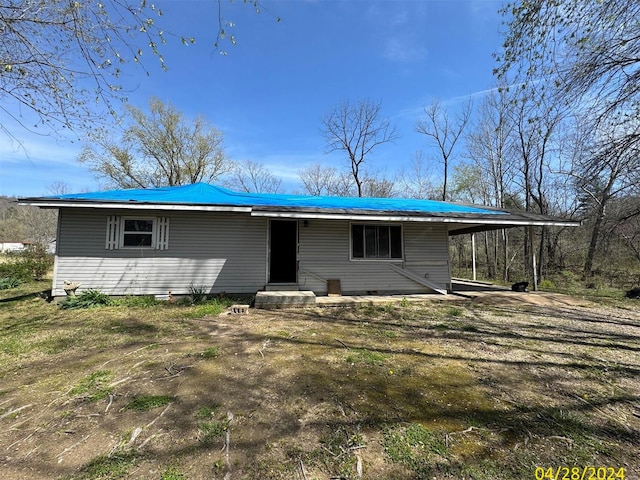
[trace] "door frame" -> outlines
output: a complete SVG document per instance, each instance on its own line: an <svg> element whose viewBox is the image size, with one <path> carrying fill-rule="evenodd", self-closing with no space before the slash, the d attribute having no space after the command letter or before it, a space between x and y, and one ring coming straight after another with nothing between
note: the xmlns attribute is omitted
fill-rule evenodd
<svg viewBox="0 0 640 480"><path fill-rule="evenodd" d="M267 247L267 284L273 284L271 283L279 284L298 283L298 278L299 270L298 266L299 262L298 256L299 252L299 224L298 219L270 218L268 224ZM272 282L271 278L272 250L271 242L273 237L272 230L272 222L285 222L295 224L295 278L290 281L286 281Z"/></svg>

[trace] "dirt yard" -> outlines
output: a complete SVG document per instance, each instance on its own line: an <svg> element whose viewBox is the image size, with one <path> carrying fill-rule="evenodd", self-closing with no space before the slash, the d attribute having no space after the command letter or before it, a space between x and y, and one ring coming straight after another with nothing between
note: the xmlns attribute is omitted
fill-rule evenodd
<svg viewBox="0 0 640 480"><path fill-rule="evenodd" d="M559 295L506 293L419 303L402 302L370 306L251 312L247 315L205 315L195 307L155 306L116 306L68 312L34 297L0 302L0 479L88 479L107 478L176 479L519 479L551 478L549 469L577 468L582 478L640 478L640 304L631 301L605 305ZM597 468L606 468L611 477L599 477Z"/></svg>

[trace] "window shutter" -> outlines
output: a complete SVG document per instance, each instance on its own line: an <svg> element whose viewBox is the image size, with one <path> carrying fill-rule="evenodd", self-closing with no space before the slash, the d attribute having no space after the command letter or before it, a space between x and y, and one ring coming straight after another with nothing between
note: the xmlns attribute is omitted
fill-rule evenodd
<svg viewBox="0 0 640 480"><path fill-rule="evenodd" d="M120 218L117 216L108 216L107 219L106 240L106 244L105 248L108 250L119 249L120 233Z"/></svg>
<svg viewBox="0 0 640 480"><path fill-rule="evenodd" d="M159 217L156 222L157 226L157 229L155 237L156 239L156 243L155 248L159 250L164 250L168 249L169 235L169 217Z"/></svg>

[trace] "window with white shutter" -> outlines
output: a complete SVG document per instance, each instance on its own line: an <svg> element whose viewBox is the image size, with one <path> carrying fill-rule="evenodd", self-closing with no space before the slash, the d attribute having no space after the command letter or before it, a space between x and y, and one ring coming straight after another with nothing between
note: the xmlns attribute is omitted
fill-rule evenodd
<svg viewBox="0 0 640 480"><path fill-rule="evenodd" d="M116 216L108 216L107 219L106 246L106 250L111 250L119 248L120 238L119 230L120 224L120 217Z"/></svg>
<svg viewBox="0 0 640 480"><path fill-rule="evenodd" d="M164 250L168 249L169 233L169 217L158 217L156 223L156 230L155 237L156 243L155 248L159 250Z"/></svg>
<svg viewBox="0 0 640 480"><path fill-rule="evenodd" d="M153 249L164 250L168 249L169 235L169 219L166 217L131 217L109 216L107 218L106 249L110 250L124 248L147 249Z"/></svg>

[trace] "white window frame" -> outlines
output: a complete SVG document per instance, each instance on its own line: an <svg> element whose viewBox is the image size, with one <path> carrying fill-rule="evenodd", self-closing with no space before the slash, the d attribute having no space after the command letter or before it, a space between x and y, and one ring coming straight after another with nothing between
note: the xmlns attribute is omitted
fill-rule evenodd
<svg viewBox="0 0 640 480"><path fill-rule="evenodd" d="M383 262L402 263L404 260L404 233L403 224L399 223L386 223L364 222L350 222L349 227L349 255L350 261L361 262L361 261L370 262ZM363 246L365 252L363 257L353 257L353 226L355 225L382 227L400 227L400 242L401 256L397 258L391 258L391 242L389 245L389 257L366 257L366 245L363 241ZM390 243L391 241L391 235L389 235Z"/></svg>
<svg viewBox="0 0 640 480"><path fill-rule="evenodd" d="M137 216L127 216L121 218L120 236L120 240L119 244L121 249L145 249L150 250L155 249L156 245L157 220L155 217ZM136 246L125 246L125 236L128 234L136 234L151 235L151 241L150 245ZM125 231L125 226L127 221L150 221L152 225L151 233L145 232Z"/></svg>

